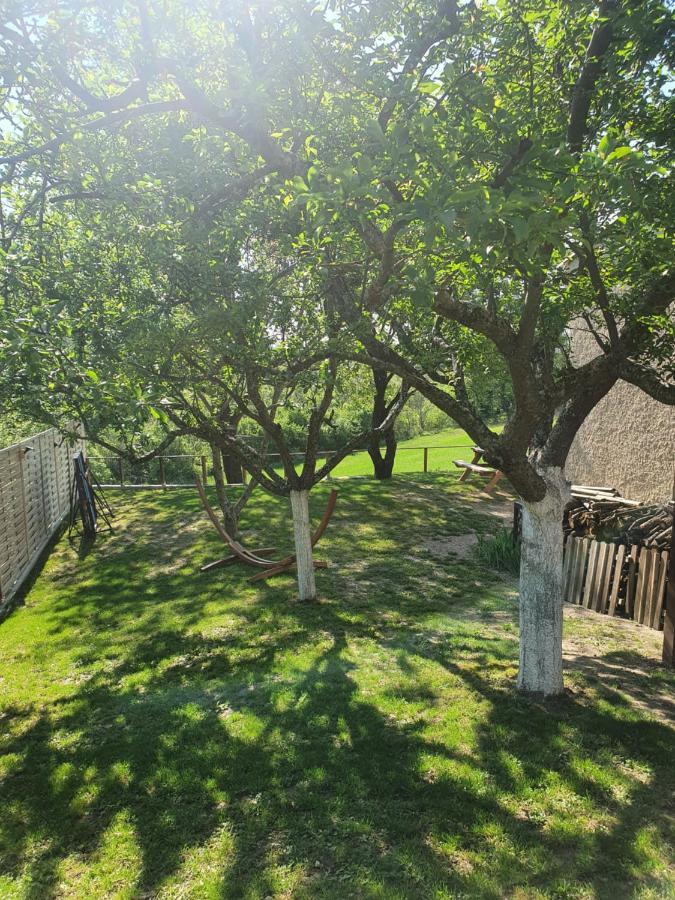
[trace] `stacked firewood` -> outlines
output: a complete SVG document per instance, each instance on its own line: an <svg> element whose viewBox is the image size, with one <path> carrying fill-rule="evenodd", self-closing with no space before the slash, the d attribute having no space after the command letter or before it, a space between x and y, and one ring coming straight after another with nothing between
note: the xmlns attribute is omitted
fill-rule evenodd
<svg viewBox="0 0 675 900"><path fill-rule="evenodd" d="M672 544L672 505L645 504L623 497L613 488L579 485L572 485L572 499L565 509L564 524L565 533L580 536L600 536L629 546L636 544L653 548L669 550Z"/></svg>

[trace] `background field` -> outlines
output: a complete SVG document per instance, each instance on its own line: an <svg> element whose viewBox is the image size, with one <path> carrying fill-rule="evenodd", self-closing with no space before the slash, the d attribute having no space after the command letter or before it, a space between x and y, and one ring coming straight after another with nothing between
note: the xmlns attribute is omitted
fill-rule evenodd
<svg viewBox="0 0 675 900"><path fill-rule="evenodd" d="M419 435L398 444L394 471L398 474L419 472L423 472L423 447L428 447L428 471L457 471L453 465L453 459L471 459L470 450L474 442L462 429L455 427L432 434ZM350 456L337 466L333 474L337 477L363 475L372 475L372 464L367 452L363 451Z"/></svg>
<svg viewBox="0 0 675 900"><path fill-rule="evenodd" d="M475 443L461 428L453 427L431 434L425 434L399 442L394 469L395 474L422 473L424 464L424 446L428 447L428 472L458 472L453 463L454 459L472 459L471 447ZM169 455L164 462L165 480L170 483L189 483L200 470L199 457L176 459ZM373 466L366 451L359 451L345 458L332 472L332 477L372 476ZM107 465L98 459L106 455L93 444L88 448L94 471L102 483L119 481L119 466L113 461ZM155 459L142 466L134 467L124 464L126 481L157 483L161 481L159 462ZM492 426L497 433L503 426Z"/></svg>

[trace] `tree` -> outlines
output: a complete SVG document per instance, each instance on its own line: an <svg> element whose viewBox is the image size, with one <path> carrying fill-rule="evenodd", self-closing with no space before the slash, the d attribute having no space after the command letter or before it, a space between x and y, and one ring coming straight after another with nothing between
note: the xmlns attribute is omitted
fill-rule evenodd
<svg viewBox="0 0 675 900"><path fill-rule="evenodd" d="M97 3L53 17L14 17L2 30L17 74L3 104L20 124L6 136L3 164L33 209L64 182L79 196L109 187L94 158L110 135L139 149L144 174L180 193L181 175L169 177L146 147L145 123L151 118L174 149L177 170L186 159L185 141L203 178L202 192L190 201L213 220L236 215L271 227L305 296L319 298L324 314L336 323L321 351L335 360L339 354L398 375L459 423L485 449L487 461L504 470L525 504L521 584L521 653L519 683L524 690L553 694L562 691L561 623L562 511L567 495L564 466L571 443L584 418L620 377L637 384L661 401L674 403L672 247L667 228L672 215L669 64L672 60L669 11L665 2L502 0L488 3L418 0L405 4L340 0L312 9L302 2L213 4L205 0L186 9L178 2L108 5ZM513 409L501 435L494 432L471 400L466 375L476 357L488 353L501 355L511 386ZM598 342L598 357L576 366L569 347L570 327L581 321ZM382 323L391 324L394 337L383 340Z"/></svg>
<svg viewBox="0 0 675 900"><path fill-rule="evenodd" d="M309 493L347 454L381 431L387 433L406 399L402 389L377 426L361 428L320 460L321 436L331 413L341 370L356 369L355 363L342 363L323 347L324 338L337 324L289 269L279 241L263 241L248 219L245 237L234 222L220 236L229 250L225 259L205 241L193 246L157 217L156 204L125 201L116 207L110 200L102 211L73 217L46 210L38 234L40 248L38 272L23 266L12 291L12 317L4 322L6 373L18 403L61 425L69 421L81 422L89 439L132 461L149 461L179 435L196 437L211 445L216 490L227 530L237 536L240 512L255 485L291 500L300 600L312 600L316 596L309 515ZM225 489L224 458L252 473L252 481L234 502ZM143 454L138 450L149 416L163 427L165 437ZM301 426L305 442L300 453L294 453L286 431L292 409L294 437ZM124 245L123 282L115 249L121 241ZM27 238L22 251L34 257L33 243ZM243 420L256 426L255 432L238 430ZM22 380L29 385L25 396L15 390ZM121 437L113 444L111 431ZM16 319L19 308L28 313Z"/></svg>
<svg viewBox="0 0 675 900"><path fill-rule="evenodd" d="M373 368L372 373L374 391L372 417L373 435L369 443L368 452L373 464L375 477L381 481L392 477L395 460L397 443L394 424L379 436L377 430L386 419L391 409L397 402L399 398L398 393L388 400L387 391L392 379L392 375L378 368ZM381 440L384 440L385 450L383 455L381 448Z"/></svg>

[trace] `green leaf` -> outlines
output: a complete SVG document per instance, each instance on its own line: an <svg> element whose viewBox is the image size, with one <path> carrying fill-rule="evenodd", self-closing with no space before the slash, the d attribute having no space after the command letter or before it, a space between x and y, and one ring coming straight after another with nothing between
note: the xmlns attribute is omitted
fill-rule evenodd
<svg viewBox="0 0 675 900"><path fill-rule="evenodd" d="M385 135L379 123L375 120L369 120L366 124L366 133L370 138L378 143L383 144L385 140Z"/></svg>
<svg viewBox="0 0 675 900"><path fill-rule="evenodd" d="M302 192L308 192L309 188L302 177L297 175L292 178L292 184L295 190Z"/></svg>
<svg viewBox="0 0 675 900"><path fill-rule="evenodd" d="M523 243L527 238L530 232L528 221L519 217L512 220L510 224L517 243Z"/></svg>
<svg viewBox="0 0 675 900"><path fill-rule="evenodd" d="M616 148L606 157L605 162L607 164L613 161L620 160L633 153L632 148L624 145Z"/></svg>

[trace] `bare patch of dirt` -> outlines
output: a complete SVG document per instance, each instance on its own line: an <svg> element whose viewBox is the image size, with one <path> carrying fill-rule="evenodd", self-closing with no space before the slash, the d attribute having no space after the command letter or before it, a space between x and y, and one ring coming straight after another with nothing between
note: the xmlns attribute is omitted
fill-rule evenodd
<svg viewBox="0 0 675 900"><path fill-rule="evenodd" d="M513 514L513 501L510 499L506 500L493 500L485 502L480 508L480 512L484 513L500 520L503 524L508 525L512 524Z"/></svg>
<svg viewBox="0 0 675 900"><path fill-rule="evenodd" d="M614 693L640 712L675 725L675 702L673 698L672 683L661 663L663 633L620 618L609 617L566 603L564 611L566 625L563 647L564 666L568 671L581 673L589 682L599 685L609 700Z"/></svg>
<svg viewBox="0 0 675 900"><path fill-rule="evenodd" d="M440 559L446 559L448 554L452 554L461 559L468 559L473 555L472 552L478 541L478 538L474 531L466 534L443 537L433 537L426 540L420 545L420 549L428 551L434 557Z"/></svg>

